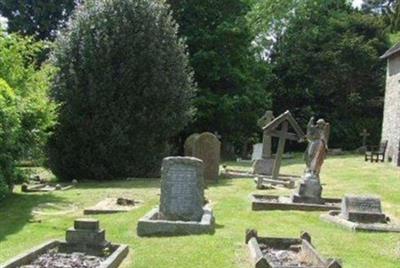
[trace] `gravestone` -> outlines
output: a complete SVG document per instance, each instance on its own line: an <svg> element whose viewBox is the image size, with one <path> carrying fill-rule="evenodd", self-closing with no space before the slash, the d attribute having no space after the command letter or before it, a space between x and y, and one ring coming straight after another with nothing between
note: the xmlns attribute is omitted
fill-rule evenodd
<svg viewBox="0 0 400 268"><path fill-rule="evenodd" d="M160 209L160 214L168 220L196 221L200 221L203 215L204 196L203 165L202 160L191 157L168 157L163 160L161 174L161 186Z"/></svg>
<svg viewBox="0 0 400 268"><path fill-rule="evenodd" d="M193 156L194 143L196 139L197 139L200 134L196 133L193 134L192 134L185 140L184 147L184 155L187 156Z"/></svg>
<svg viewBox="0 0 400 268"><path fill-rule="evenodd" d="M212 181L213 180L218 180L219 174L220 153L221 149L221 143L215 135L209 132L204 132L197 137L194 142L193 150L193 154L192 156L202 160L204 167L204 180Z"/></svg>
<svg viewBox="0 0 400 268"><path fill-rule="evenodd" d="M386 220L386 216L382 213L381 200L378 198L366 196L345 196L342 201L341 213L340 216L348 221L364 223L375 223L380 222L384 223Z"/></svg>
<svg viewBox="0 0 400 268"><path fill-rule="evenodd" d="M256 143L258 144L254 144L253 147L252 157L251 160L253 161L262 159L263 144L261 143Z"/></svg>

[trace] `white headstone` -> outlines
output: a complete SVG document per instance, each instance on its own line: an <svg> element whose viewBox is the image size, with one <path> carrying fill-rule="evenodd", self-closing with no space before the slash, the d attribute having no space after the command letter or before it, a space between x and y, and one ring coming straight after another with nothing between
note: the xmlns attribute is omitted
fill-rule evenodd
<svg viewBox="0 0 400 268"><path fill-rule="evenodd" d="M263 145L262 143L258 143L253 145L252 160L253 161L262 159L262 155Z"/></svg>

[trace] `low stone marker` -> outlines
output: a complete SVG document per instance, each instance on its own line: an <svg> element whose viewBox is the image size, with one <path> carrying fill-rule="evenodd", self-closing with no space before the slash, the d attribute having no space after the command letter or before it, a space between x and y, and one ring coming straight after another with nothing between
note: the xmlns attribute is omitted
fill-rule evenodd
<svg viewBox="0 0 400 268"><path fill-rule="evenodd" d="M311 236L307 233L302 233L299 238L287 238L265 237L259 237L256 230L246 230L245 242L248 246L251 260L255 268L292 268L296 267L303 268L341 268L342 265L340 261L333 259L326 259L321 256L313 246L311 243Z"/></svg>
<svg viewBox="0 0 400 268"><path fill-rule="evenodd" d="M124 198L119 197L121 198L107 198L101 201L94 206L89 208L84 209L84 213L85 215L96 214L110 214L130 211L139 207L142 202L142 201Z"/></svg>
<svg viewBox="0 0 400 268"><path fill-rule="evenodd" d="M105 231L99 228L99 221L95 219L77 219L74 223L74 227L68 229L66 233L66 242L56 240L50 241L33 249L26 253L22 254L2 265L0 267L5 268L54 267L72 267L105 268L117 268L128 254L129 249L127 245L112 244L105 239Z"/></svg>
<svg viewBox="0 0 400 268"><path fill-rule="evenodd" d="M36 183L32 184L24 183L21 186L21 191L26 193L43 192L63 191L70 189L74 187L74 185L60 185L62 184L53 185L46 183Z"/></svg>
<svg viewBox="0 0 400 268"><path fill-rule="evenodd" d="M325 220L355 231L366 231L389 232L400 232L400 225L392 224L389 217L386 216L382 211L381 201L378 197L364 196L352 196L348 195L343 198L342 203L341 210L332 210L327 214L321 215L321 219Z"/></svg>
<svg viewBox="0 0 400 268"><path fill-rule="evenodd" d="M204 180L209 181L217 181L219 176L219 169L221 149L221 143L216 135L209 132L205 132L200 134L193 134L186 139L184 147L185 147L185 156L195 157L202 160L204 165Z"/></svg>
<svg viewBox="0 0 400 268"><path fill-rule="evenodd" d="M138 221L137 232L139 236L166 235L183 235L205 233L212 233L214 230L214 219L211 208L205 205L204 192L203 165L202 160L191 157L168 157L163 160L161 174L161 187L160 204L159 208L155 208Z"/></svg>

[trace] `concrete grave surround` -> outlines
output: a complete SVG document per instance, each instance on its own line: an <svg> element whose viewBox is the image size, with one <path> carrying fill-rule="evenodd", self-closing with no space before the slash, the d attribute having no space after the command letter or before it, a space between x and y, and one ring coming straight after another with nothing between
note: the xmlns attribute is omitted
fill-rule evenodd
<svg viewBox="0 0 400 268"><path fill-rule="evenodd" d="M352 196L348 195L343 198L342 203L341 210L334 210L330 211L326 214L321 215L321 219L351 230L356 231L385 232L400 232L400 225L391 223L389 218L382 211L381 201L378 197L364 196Z"/></svg>
<svg viewBox="0 0 400 268"><path fill-rule="evenodd" d="M308 268L339 268L343 267L340 261L329 258L327 259L321 256L311 243L311 236L307 233L302 233L299 238L289 238L267 237L260 237L256 230L246 230L245 241L249 250L251 262L253 263L253 267L258 268ZM299 262L294 265L291 263L287 264L288 258L291 255L295 261L298 257ZM306 261L309 265L302 265L301 261ZM270 250L267 254L265 250L265 246ZM285 256L285 259L279 258L279 256ZM272 256L271 252L277 252Z"/></svg>
<svg viewBox="0 0 400 268"><path fill-rule="evenodd" d="M381 58L387 60L387 65L386 86L384 104L384 111L382 131L381 140L383 141L387 140L388 142L386 157L387 160L391 160L394 165L400 166L400 43L386 52Z"/></svg>
<svg viewBox="0 0 400 268"><path fill-rule="evenodd" d="M207 181L217 181L219 176L219 169L221 149L221 143L216 135L209 132L205 132L200 134L193 134L188 137L185 142L184 148L185 152L185 156L189 156L198 158L202 160L204 165L204 179Z"/></svg>
<svg viewBox="0 0 400 268"><path fill-rule="evenodd" d="M113 244L105 240L105 231L99 228L99 221L94 219L77 219L74 223L74 227L68 229L66 233L66 242L55 240L49 241L26 252L16 257L1 265L0 266L2 268L17 268L24 265L28 265L38 258L40 256L51 250L55 250L60 253L66 253L81 252L89 255L100 256L105 248L111 251L111 255L100 264L99 268L117 268L122 262L129 252L129 249L127 245L123 245Z"/></svg>
<svg viewBox="0 0 400 268"><path fill-rule="evenodd" d="M203 162L199 159L191 157L168 157L163 159L162 168L160 206L152 210L138 221L137 232L139 236L164 235L181 235L205 233L212 233L214 230L214 219L210 206L204 206L205 202L204 195Z"/></svg>

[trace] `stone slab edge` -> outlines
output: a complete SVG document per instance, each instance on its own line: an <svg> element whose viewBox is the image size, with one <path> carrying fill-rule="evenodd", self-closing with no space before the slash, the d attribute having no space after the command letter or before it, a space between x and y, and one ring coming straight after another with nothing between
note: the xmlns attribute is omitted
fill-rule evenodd
<svg viewBox="0 0 400 268"><path fill-rule="evenodd" d="M338 206L331 206L318 204L300 203L284 203L273 201L264 201L259 199L253 195L252 200L252 211L273 210L289 210L312 211L329 211L333 209L340 209L340 205L341 199L329 198L321 198L326 202L334 203L338 203ZM268 195L267 197L275 198L279 199L279 196ZM255 196L260 196L259 194Z"/></svg>
<svg viewBox="0 0 400 268"><path fill-rule="evenodd" d="M334 216L330 215L331 210L329 213L323 214L319 218L325 221L345 228L354 231L375 232L400 232L400 225L386 224L380 223L372 224L368 224L356 223L343 219L338 216Z"/></svg>
<svg viewBox="0 0 400 268"><path fill-rule="evenodd" d="M203 209L204 213L200 222L193 222L161 220L152 220L151 218L159 212L159 208L157 207L153 209L138 221L137 230L137 236L147 236L180 235L202 234L205 233L213 233L215 229L215 220L213 216L212 210L209 206L204 206Z"/></svg>
<svg viewBox="0 0 400 268"><path fill-rule="evenodd" d="M29 250L11 259L5 263L1 265L0 264L0 268L16 268L25 264L31 262L36 259L39 255L43 254L48 251L48 250L57 246L61 243L60 241L56 240L51 240Z"/></svg>
<svg viewBox="0 0 400 268"><path fill-rule="evenodd" d="M58 240L51 240L32 249L13 258L0 266L0 268L16 268L31 262L36 259L40 255L46 253L50 249L59 246L62 242ZM117 247L115 251L103 262L101 264L98 268L117 268L121 263L127 255L129 251L129 247L126 245L114 245L113 243L112 247Z"/></svg>

